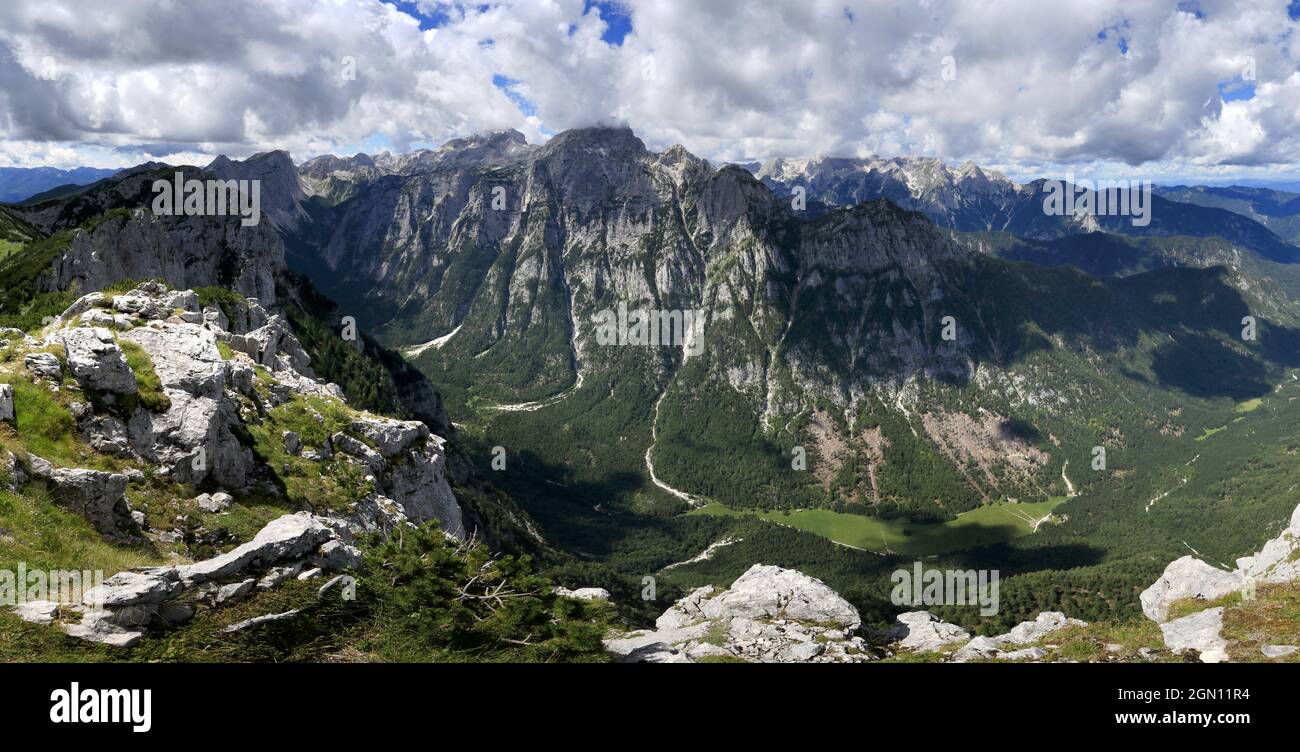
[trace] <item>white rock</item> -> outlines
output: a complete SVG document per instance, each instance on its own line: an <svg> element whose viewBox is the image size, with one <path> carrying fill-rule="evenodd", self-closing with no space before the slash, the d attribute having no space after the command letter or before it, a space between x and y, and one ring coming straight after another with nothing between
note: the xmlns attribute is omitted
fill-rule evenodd
<svg viewBox="0 0 1300 752"><path fill-rule="evenodd" d="M0 384L0 421L13 421L15 418L13 396L13 387L9 384Z"/></svg>
<svg viewBox="0 0 1300 752"><path fill-rule="evenodd" d="M113 623L113 613L105 610L93 610L85 613L80 624L64 625L64 631L70 636L115 647L129 648L139 643L143 637L143 632L123 628Z"/></svg>
<svg viewBox="0 0 1300 752"><path fill-rule="evenodd" d="M571 590L561 587L556 587L554 591L556 595L586 600L598 600L607 601L611 598L611 594L603 588L587 587Z"/></svg>
<svg viewBox="0 0 1300 752"><path fill-rule="evenodd" d="M1257 582L1280 583L1300 580L1300 539L1300 506L1296 506L1288 526L1275 538L1267 542L1259 552L1250 557L1244 557L1237 560L1238 570L1244 577Z"/></svg>
<svg viewBox="0 0 1300 752"><path fill-rule="evenodd" d="M895 641L898 649L918 652L933 651L949 643L965 641L971 637L967 631L956 625L943 622L928 611L914 611L901 614L895 617L895 623L888 636Z"/></svg>
<svg viewBox="0 0 1300 752"><path fill-rule="evenodd" d="M711 587L699 588L674 604L656 621L656 629L634 632L605 639L606 648L623 662L689 662L707 655L728 655L752 662L861 662L872 659L860 637L844 638L861 624L856 609L816 579L795 571L760 564L752 567L726 590L718 591Z"/></svg>
<svg viewBox="0 0 1300 752"><path fill-rule="evenodd" d="M360 434L373 443L383 457L393 457L404 451L418 440L430 436L430 431L424 423L417 421L407 421L371 416L366 416L352 422L352 430Z"/></svg>
<svg viewBox="0 0 1300 752"><path fill-rule="evenodd" d="M39 600L20 603L13 607L13 611L17 616L25 621L45 625L51 624L58 615L62 604L52 601Z"/></svg>
<svg viewBox="0 0 1300 752"><path fill-rule="evenodd" d="M779 618L809 622L839 627L852 631L860 627L860 616L855 608L818 579L810 577L800 572L756 563L739 578L723 593L703 603L702 611L709 618L729 618L737 616L774 619Z"/></svg>
<svg viewBox="0 0 1300 752"><path fill-rule="evenodd" d="M239 582L221 586L216 592L214 599L215 605L224 605L237 603L247 598L253 592L257 581L253 578L248 578Z"/></svg>
<svg viewBox="0 0 1300 752"><path fill-rule="evenodd" d="M233 501L233 497L229 494L224 492L218 492L210 495L205 493L196 498L197 505L204 511L211 513L218 513L227 510Z"/></svg>
<svg viewBox="0 0 1300 752"><path fill-rule="evenodd" d="M1223 607L1214 607L1160 625L1166 646L1176 653L1194 649L1199 652L1201 661L1207 663L1216 663L1228 660L1226 651L1227 642L1220 634L1223 623Z"/></svg>
<svg viewBox="0 0 1300 752"><path fill-rule="evenodd" d="M131 516L131 511L125 495L128 482L126 475L87 469L54 468L47 462L32 455L31 462L34 474L47 480L51 483L55 500L87 519L100 533L113 538L126 540L138 537L139 530Z"/></svg>
<svg viewBox="0 0 1300 752"><path fill-rule="evenodd" d="M122 352L108 329L80 327L62 332L62 341L66 352L68 367L83 387L101 392L120 394L135 394L138 388L137 381Z"/></svg>
<svg viewBox="0 0 1300 752"><path fill-rule="evenodd" d="M299 609L295 609L285 612L254 617L228 626L221 630L226 633L233 633L260 624L288 619L291 618L299 613Z"/></svg>
<svg viewBox="0 0 1300 752"><path fill-rule="evenodd" d="M954 654L953 658L954 662L964 662L975 659L990 659L999 657L1002 653L1000 643L992 638L984 636L976 636Z"/></svg>
<svg viewBox="0 0 1300 752"><path fill-rule="evenodd" d="M84 594L83 601L86 605L114 607L146 603L159 603L176 595L183 588L177 569L168 567L140 572L125 571L117 573L104 580L102 585L92 588Z"/></svg>
<svg viewBox="0 0 1300 752"><path fill-rule="evenodd" d="M62 367L57 357L47 352L27 353L24 358L24 362L27 369L40 378L52 381L61 381Z"/></svg>
<svg viewBox="0 0 1300 752"><path fill-rule="evenodd" d="M707 618L701 610L701 605L718 592L713 586L706 586L696 589L678 601L656 619L656 630L673 630L683 628L703 621Z"/></svg>
<svg viewBox="0 0 1300 752"><path fill-rule="evenodd" d="M1023 622L1005 634L995 638L1001 644L1019 645L1035 642L1053 632L1068 626L1087 626L1086 622L1076 619L1067 618L1063 612L1042 612L1032 621Z"/></svg>
<svg viewBox="0 0 1300 752"><path fill-rule="evenodd" d="M355 569L361 565L363 557L359 549L353 546L338 540L331 540L321 545L314 561L318 563L321 568L332 571L339 571Z"/></svg>
<svg viewBox="0 0 1300 752"><path fill-rule="evenodd" d="M1139 595L1143 613L1149 618L1159 623L1167 620L1169 607L1176 601L1189 598L1211 601L1241 590L1246 580L1237 572L1229 572L1218 569L1188 554L1171 562L1157 581Z"/></svg>
<svg viewBox="0 0 1300 752"><path fill-rule="evenodd" d="M250 541L223 555L204 561L179 567L180 575L184 580L199 582L216 579L225 579L253 568L270 565L286 559L300 558L312 552L335 534L318 519L305 512L283 516L269 523Z"/></svg>
<svg viewBox="0 0 1300 752"><path fill-rule="evenodd" d="M305 567L305 563L300 561L289 565L281 566L272 568L257 582L257 590L266 590L276 587L289 579L297 576Z"/></svg>

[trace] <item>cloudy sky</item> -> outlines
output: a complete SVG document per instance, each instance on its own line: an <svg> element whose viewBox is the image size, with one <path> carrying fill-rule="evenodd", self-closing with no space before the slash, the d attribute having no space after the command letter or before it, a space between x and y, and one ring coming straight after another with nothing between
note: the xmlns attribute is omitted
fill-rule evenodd
<svg viewBox="0 0 1300 752"><path fill-rule="evenodd" d="M479 2L348 0L125 0L88 4L81 0L5 0L0 5L0 166L125 166L143 161L204 162L217 152L240 156L271 148L287 148L298 161L319 154L411 150L480 130L517 128L535 144L566 128L602 123L628 124L654 149L677 143L714 160L795 156L930 155L954 162L970 159L1020 178L1064 174L1216 180L1300 177L1300 0L620 0L483 0Z"/></svg>

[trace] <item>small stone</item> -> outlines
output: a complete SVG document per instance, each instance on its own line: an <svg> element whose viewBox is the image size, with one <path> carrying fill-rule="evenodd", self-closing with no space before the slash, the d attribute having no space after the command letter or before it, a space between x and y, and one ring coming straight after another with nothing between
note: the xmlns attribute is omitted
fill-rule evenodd
<svg viewBox="0 0 1300 752"><path fill-rule="evenodd" d="M318 597L323 597L328 593L334 589L343 586L355 584L355 579L348 575L337 575L321 586L318 590ZM347 597L345 592L345 598Z"/></svg>
<svg viewBox="0 0 1300 752"><path fill-rule="evenodd" d="M251 618L225 627L222 631L226 633L233 633L260 624L278 621L291 618L299 613L299 609L294 609L289 611L281 613L271 614Z"/></svg>
<svg viewBox="0 0 1300 752"><path fill-rule="evenodd" d="M217 591L213 602L218 606L237 603L247 598L253 591L256 585L256 580L251 577L240 582L228 584L220 587Z"/></svg>
<svg viewBox="0 0 1300 752"><path fill-rule="evenodd" d="M315 562L324 569L332 571L338 571L355 569L359 567L363 558L360 550L353 546L343 543L338 540L329 540L319 548Z"/></svg>
<svg viewBox="0 0 1300 752"><path fill-rule="evenodd" d="M218 513L227 510L233 501L233 497L229 494L224 492L219 492L212 494L202 494L195 499L196 503L201 510L210 513Z"/></svg>
<svg viewBox="0 0 1300 752"><path fill-rule="evenodd" d="M977 636L960 649L954 656L954 661L963 662L974 659L988 659L1000 657L1001 652L1000 643L992 638L984 636Z"/></svg>
<svg viewBox="0 0 1300 752"><path fill-rule="evenodd" d="M1001 660L1017 661L1018 660L1040 660L1047 655L1047 651L1043 648L1034 647L1003 653L997 656Z"/></svg>
<svg viewBox="0 0 1300 752"><path fill-rule="evenodd" d="M1294 653L1298 650L1300 650L1300 646L1288 645L1265 645L1260 648L1262 655L1268 658L1278 658L1285 657Z"/></svg>

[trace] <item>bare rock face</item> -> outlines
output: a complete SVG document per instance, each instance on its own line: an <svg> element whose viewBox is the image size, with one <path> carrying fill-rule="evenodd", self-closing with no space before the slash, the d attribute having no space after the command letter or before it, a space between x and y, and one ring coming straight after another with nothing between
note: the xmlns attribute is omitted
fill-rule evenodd
<svg viewBox="0 0 1300 752"><path fill-rule="evenodd" d="M1300 555L1296 555L1300 548L1300 506L1297 506L1286 528L1275 538L1267 542L1257 554L1236 560L1238 571L1244 577L1254 581L1272 583L1290 582L1300 580Z"/></svg>
<svg viewBox="0 0 1300 752"><path fill-rule="evenodd" d="M0 421L13 421L15 418L13 396L13 387L9 384L0 384Z"/></svg>
<svg viewBox="0 0 1300 752"><path fill-rule="evenodd" d="M134 394L137 390L137 381L112 333L107 329L82 327L63 331L60 336L67 355L68 367L82 386L95 391L116 394Z"/></svg>
<svg viewBox="0 0 1300 752"><path fill-rule="evenodd" d="M626 662L693 662L709 657L756 662L864 662L872 659L862 638L853 635L861 623L856 609L819 580L796 571L756 564L734 582L730 588L719 592L711 587L699 588L675 604L657 620L655 630L640 631L605 640L606 648Z"/></svg>
<svg viewBox="0 0 1300 752"><path fill-rule="evenodd" d="M1160 578L1140 595L1143 612L1149 618L1157 622L1163 622L1167 619L1169 607L1177 600L1192 598L1210 601L1240 590L1245 584L1245 580L1239 573L1220 570L1188 554L1169 564Z"/></svg>
<svg viewBox="0 0 1300 752"><path fill-rule="evenodd" d="M159 603L172 597L183 587L176 570L169 568L146 573L126 571L118 573L105 580L102 585L91 589L84 594L83 602L87 605L94 605L112 607Z"/></svg>
<svg viewBox="0 0 1300 752"><path fill-rule="evenodd" d="M367 417L353 422L352 429L371 441L383 457L392 457L405 450L418 440L430 436L430 431L426 425L417 421L406 421L377 417Z"/></svg>
<svg viewBox="0 0 1300 752"><path fill-rule="evenodd" d="M150 357L172 406L161 415L138 410L129 424L131 443L141 455L165 465L178 481L197 484L210 477L223 486L238 489L245 485L253 464L251 452L240 444L230 428L240 422L237 406L225 396L227 367L216 345L217 340L214 331L195 324L152 321L149 325L129 330L121 336L138 344ZM197 300L176 300L170 292L156 291L148 299L155 303L140 300L140 310L177 303L197 309Z"/></svg>
<svg viewBox="0 0 1300 752"><path fill-rule="evenodd" d="M27 369L40 379L57 382L61 380L62 372L62 367L57 357L48 352L26 353L24 363Z"/></svg>
<svg viewBox="0 0 1300 752"><path fill-rule="evenodd" d="M100 290L122 279L162 279L179 290L222 282L243 294L273 303L275 299L274 271L283 266L284 243L269 222L244 228L239 217L197 216L157 216L141 208L106 220L90 228L72 228L75 220L62 216L58 203L26 211L25 218L46 232L68 229L72 234L67 248L54 262L52 273L42 280L49 290ZM108 209L119 195L146 195L150 181L160 177L172 178L174 170L163 175L145 170L101 189L93 189L82 194L79 200ZM203 179L203 175L193 168L179 168L189 178Z"/></svg>
<svg viewBox="0 0 1300 752"><path fill-rule="evenodd" d="M389 467L384 484L386 494L400 504L406 517L417 524L435 519L439 522L441 530L452 536L463 539L466 535L462 512L448 481L443 439L431 436L422 448L407 449L405 462Z"/></svg>
<svg viewBox="0 0 1300 752"><path fill-rule="evenodd" d="M126 496L128 481L127 475L88 469L55 468L48 461L32 456L31 463L33 474L49 483L55 500L85 518L101 533L116 540L123 541L139 538L140 530L132 515Z"/></svg>
<svg viewBox="0 0 1300 752"><path fill-rule="evenodd" d="M834 625L853 632L861 623L857 610L822 582L794 570L756 564L735 581L728 590L704 604L701 610L706 617L717 618L783 619Z"/></svg>

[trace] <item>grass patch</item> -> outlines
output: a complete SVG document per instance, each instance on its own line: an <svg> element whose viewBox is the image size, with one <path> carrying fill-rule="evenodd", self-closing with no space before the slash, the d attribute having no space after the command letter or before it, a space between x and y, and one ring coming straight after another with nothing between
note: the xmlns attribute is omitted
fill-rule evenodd
<svg viewBox="0 0 1300 752"><path fill-rule="evenodd" d="M1211 428L1205 428L1202 434L1194 439L1195 441L1200 442L1204 441L1214 435L1226 429L1227 425Z"/></svg>
<svg viewBox="0 0 1300 752"><path fill-rule="evenodd" d="M23 243L0 238L0 261L22 249L25 244Z"/></svg>
<svg viewBox="0 0 1300 752"><path fill-rule="evenodd" d="M1225 609L1222 635L1229 643L1228 652L1233 661L1258 662L1263 661L1300 663L1300 651L1281 658L1265 659L1259 649L1265 645L1300 645L1300 582L1276 585L1266 584L1258 585L1255 600L1241 600Z"/></svg>
<svg viewBox="0 0 1300 752"><path fill-rule="evenodd" d="M132 567L153 565L162 563L156 553L144 547L125 547L111 544L82 517L57 505L39 484L29 484L20 495L0 490L0 565L1 569L10 569L18 562L25 562L29 569L44 569L101 570L107 576Z"/></svg>
<svg viewBox="0 0 1300 752"><path fill-rule="evenodd" d="M248 426L255 452L266 464L284 490L288 499L300 508L344 510L367 494L370 486L364 480L366 471L361 467L338 457L323 461L317 461L289 454L284 448L283 433L288 430L298 433L305 449L318 448L326 445L331 435L348 429L353 416L344 405L330 400L295 397L292 401L268 411L262 420Z"/></svg>
<svg viewBox="0 0 1300 752"><path fill-rule="evenodd" d="M1168 611L1167 621L1173 621L1214 607L1225 606L1231 606L1242 602L1242 593L1238 591L1229 594L1213 601L1207 601L1194 598L1186 598L1176 601L1169 606Z"/></svg>
<svg viewBox="0 0 1300 752"><path fill-rule="evenodd" d="M170 409L171 403L162 386L161 380L157 374L149 354L138 344L129 340L118 340L118 344L123 352L128 365L134 373L138 387L137 395L138 403L151 412L162 413Z"/></svg>
<svg viewBox="0 0 1300 752"><path fill-rule="evenodd" d="M1262 404L1262 398L1254 398L1238 403L1235 410L1239 413L1248 413L1257 410Z"/></svg>
<svg viewBox="0 0 1300 752"><path fill-rule="evenodd" d="M247 300L240 294L232 290L222 287L208 286L210 287L198 287L193 289L197 297L200 308L204 308L214 305L220 309L229 319L235 318L235 311L247 306Z"/></svg>
<svg viewBox="0 0 1300 752"><path fill-rule="evenodd" d="M17 431L16 441L27 451L59 464L75 464L81 461L85 453L77 440L75 420L67 407L58 400L54 394L41 386L10 375L0 379L12 385L15 417L14 427Z"/></svg>

